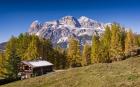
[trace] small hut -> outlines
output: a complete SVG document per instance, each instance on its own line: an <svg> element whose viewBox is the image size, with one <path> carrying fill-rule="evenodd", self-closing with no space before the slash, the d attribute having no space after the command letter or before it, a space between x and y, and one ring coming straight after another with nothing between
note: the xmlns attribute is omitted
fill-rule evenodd
<svg viewBox="0 0 140 87"><path fill-rule="evenodd" d="M19 74L21 78L22 79L26 79L31 77L38 76L45 74L49 73L47 72L52 72L53 70L53 64L47 61L42 60L39 60L35 61L22 61L19 68L21 68L18 70L20 70Z"/></svg>

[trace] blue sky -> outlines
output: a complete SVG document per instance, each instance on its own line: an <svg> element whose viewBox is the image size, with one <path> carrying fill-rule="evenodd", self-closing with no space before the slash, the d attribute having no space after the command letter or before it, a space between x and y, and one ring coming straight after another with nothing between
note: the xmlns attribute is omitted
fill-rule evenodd
<svg viewBox="0 0 140 87"><path fill-rule="evenodd" d="M39 20L39 22L46 22L44 21L59 19L64 16L69 15L73 16L78 18L78 17L82 16L86 16L95 20L106 23L107 22L117 22L123 25L124 26L132 28L134 32L136 32L140 33L140 0L0 0L0 42L8 41L11 36L12 35L16 36L23 32L27 32L31 23L35 20Z"/></svg>

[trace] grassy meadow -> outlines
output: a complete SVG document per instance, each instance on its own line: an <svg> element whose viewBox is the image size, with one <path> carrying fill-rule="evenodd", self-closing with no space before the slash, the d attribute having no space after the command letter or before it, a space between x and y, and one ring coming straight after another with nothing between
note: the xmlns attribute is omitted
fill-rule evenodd
<svg viewBox="0 0 140 87"><path fill-rule="evenodd" d="M4 85L0 86L1 87L140 87L140 57L133 57L122 61L120 61L112 63L104 63L96 64L88 66L76 68L74 68L62 71L50 73L50 74L45 75L29 79L24 80L22 81L18 81Z"/></svg>

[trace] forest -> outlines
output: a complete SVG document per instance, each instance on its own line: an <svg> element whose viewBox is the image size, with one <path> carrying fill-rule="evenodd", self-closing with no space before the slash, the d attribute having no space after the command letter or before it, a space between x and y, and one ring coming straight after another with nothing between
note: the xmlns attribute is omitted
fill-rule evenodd
<svg viewBox="0 0 140 87"><path fill-rule="evenodd" d="M26 61L37 60L40 58L43 60L46 60L54 64L54 68L57 70L58 69L65 69L85 66L97 63L112 63L112 62L124 60L132 56L135 56L139 54L140 40L140 35L134 33L131 29L127 30L119 25L115 23L110 26L106 26L104 33L103 32L100 36L98 33L93 34L92 39L92 43L91 45L86 43L84 45L80 45L79 41L77 39L73 37L69 37L68 46L67 48L62 48L58 45L54 47L51 42L51 40L42 38L39 37L34 35L30 35L27 33L23 33L21 34L17 37L12 36L10 40L8 42L6 46L6 50L4 52L0 52L0 77L8 79L18 79L18 74L19 70L18 67L21 61L26 60Z"/></svg>

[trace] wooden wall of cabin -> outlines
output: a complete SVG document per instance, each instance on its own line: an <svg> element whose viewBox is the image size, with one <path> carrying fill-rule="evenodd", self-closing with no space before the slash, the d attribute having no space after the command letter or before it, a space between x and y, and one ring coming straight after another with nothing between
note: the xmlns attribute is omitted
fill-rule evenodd
<svg viewBox="0 0 140 87"><path fill-rule="evenodd" d="M38 67L33 69L33 75L37 76L41 75L46 74L49 72L53 71L53 67L51 66L47 66L45 67Z"/></svg>

